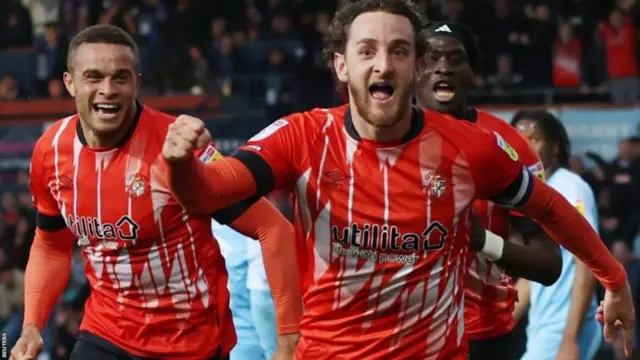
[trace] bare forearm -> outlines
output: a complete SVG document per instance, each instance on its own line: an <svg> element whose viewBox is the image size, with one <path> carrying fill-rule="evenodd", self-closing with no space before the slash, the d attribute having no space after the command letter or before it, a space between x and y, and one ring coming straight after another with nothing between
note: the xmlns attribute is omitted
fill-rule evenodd
<svg viewBox="0 0 640 360"><path fill-rule="evenodd" d="M514 317L517 324L523 318L527 311L529 306L529 299L530 293L529 284L528 280L520 278L516 283L517 299L515 304L514 313Z"/></svg>
<svg viewBox="0 0 640 360"><path fill-rule="evenodd" d="M546 286L552 285L558 279L562 265L562 260L557 245L551 243L551 247L545 243L536 241L532 241L524 245L515 244L505 241L502 257L496 263L502 267L509 274L516 277L520 277L537 282Z"/></svg>
<svg viewBox="0 0 640 360"><path fill-rule="evenodd" d="M580 329L585 319L586 314L592 301L596 286L596 281L590 269L583 263L576 258L576 270L570 302L570 308L563 337L568 338L577 339Z"/></svg>

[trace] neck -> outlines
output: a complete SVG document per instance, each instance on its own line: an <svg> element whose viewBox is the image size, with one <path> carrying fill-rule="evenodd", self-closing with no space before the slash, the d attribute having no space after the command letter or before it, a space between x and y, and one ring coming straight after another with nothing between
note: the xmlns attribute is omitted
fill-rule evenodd
<svg viewBox="0 0 640 360"><path fill-rule="evenodd" d="M470 120L472 119L467 119L467 115L468 117L466 102L463 102L462 106L459 107L448 112L447 113L447 114L452 116L457 119L462 120Z"/></svg>
<svg viewBox="0 0 640 360"><path fill-rule="evenodd" d="M544 165L546 176L546 177L548 180L559 167L557 164L554 164L550 165Z"/></svg>
<svg viewBox="0 0 640 360"><path fill-rule="evenodd" d="M411 127L411 119L412 113L410 109L411 104L407 104L407 110L402 114L402 118L393 125L389 126L378 126L371 124L365 120L363 116L359 113L358 109L353 102L350 105L351 109L352 119L354 127L357 132L362 138L378 142L391 142L400 141L409 131Z"/></svg>
<svg viewBox="0 0 640 360"><path fill-rule="evenodd" d="M110 148L117 146L128 132L134 121L134 118L138 109L137 103L134 104L129 113L125 114L125 118L119 129L113 132L105 134L100 133L93 130L88 126L84 120L80 117L80 121L82 125L82 130L84 138L88 147L93 149Z"/></svg>

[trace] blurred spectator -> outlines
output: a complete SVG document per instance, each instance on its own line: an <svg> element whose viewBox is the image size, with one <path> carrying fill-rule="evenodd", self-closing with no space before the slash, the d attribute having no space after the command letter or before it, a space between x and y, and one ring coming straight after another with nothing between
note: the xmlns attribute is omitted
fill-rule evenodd
<svg viewBox="0 0 640 360"><path fill-rule="evenodd" d="M193 46L190 48L191 66L190 68L192 81L191 94L202 94L208 89L208 85L210 81L209 66L208 61L203 57L202 52L197 46Z"/></svg>
<svg viewBox="0 0 640 360"><path fill-rule="evenodd" d="M618 233L620 238L628 243L630 248L633 248L633 242L640 226L640 209L637 204L640 204L640 166L632 139L626 139L621 141L619 146L618 155L613 161L610 166L610 182L612 201L612 206L620 223Z"/></svg>
<svg viewBox="0 0 640 360"><path fill-rule="evenodd" d="M47 24L58 23L60 16L60 0L22 0L22 4L27 8L30 14L33 25L33 31L35 35L40 35L44 33L47 27Z"/></svg>
<svg viewBox="0 0 640 360"><path fill-rule="evenodd" d="M214 49L218 46L223 36L228 33L227 24L226 19L222 18L214 18L211 23L211 28L212 48Z"/></svg>
<svg viewBox="0 0 640 360"><path fill-rule="evenodd" d="M477 26L476 29L479 33L481 43L485 62L489 66L485 69L485 73L494 73L498 70L496 66L498 63L498 56L513 50L514 45L521 37L519 32L518 19L508 6L514 6L507 0L493 0L491 11L487 18L487 23L494 24L488 27L484 26Z"/></svg>
<svg viewBox="0 0 640 360"><path fill-rule="evenodd" d="M67 94L64 85L60 79L61 78L51 78L48 82L48 95L50 98L57 99L61 99L67 97Z"/></svg>
<svg viewBox="0 0 640 360"><path fill-rule="evenodd" d="M292 93L291 78L284 76L291 60L286 56L285 52L279 49L271 49L268 59L269 63L267 70L266 81L266 93L267 119L277 119L282 117L291 112Z"/></svg>
<svg viewBox="0 0 640 360"><path fill-rule="evenodd" d="M167 20L167 10L163 1L161 0L143 0L141 4L135 7L133 7L129 13L133 24L134 32L136 41L141 49L149 47L157 44L159 36L160 26Z"/></svg>
<svg viewBox="0 0 640 360"><path fill-rule="evenodd" d="M109 24L117 26L126 30L129 34L134 35L136 34L136 28L134 20L134 13L129 5L122 0L103 0L103 7L106 11L99 17L99 24Z"/></svg>
<svg viewBox="0 0 640 360"><path fill-rule="evenodd" d="M17 81L14 77L10 75L6 75L0 79L0 101L15 100L19 98L20 92Z"/></svg>
<svg viewBox="0 0 640 360"><path fill-rule="evenodd" d="M488 76L486 80L487 85L494 90L501 92L505 90L517 87L522 83L523 79L522 75L514 72L512 57L507 54L502 54L497 57L497 72L493 75Z"/></svg>
<svg viewBox="0 0 640 360"><path fill-rule="evenodd" d="M581 71L582 65L581 61L582 53L582 45L580 40L574 36L572 27L568 22L562 22L559 27L557 39L555 43L553 62L553 85L557 87L579 87L582 83Z"/></svg>
<svg viewBox="0 0 640 360"><path fill-rule="evenodd" d="M600 24L600 32L605 46L611 91L614 102L619 103L631 103L640 100L640 83L638 77L638 69L636 49L636 30L631 19L625 16L621 9L615 7L609 15L608 22Z"/></svg>
<svg viewBox="0 0 640 360"><path fill-rule="evenodd" d="M66 68L66 52L67 44L61 39L57 25L52 23L46 24L46 29L43 35L36 37L36 53L38 57L38 78L43 84L51 78L61 78Z"/></svg>
<svg viewBox="0 0 640 360"><path fill-rule="evenodd" d="M527 4L524 8L529 10L529 16L525 23L526 27L520 37L520 43L522 47L522 54L527 64L535 64L535 66L526 66L522 68L523 75L527 85L535 88L544 87L548 87L552 85L552 69L553 47L556 29L555 28L555 20L552 16L550 8L546 4L542 3L535 6Z"/></svg>
<svg viewBox="0 0 640 360"><path fill-rule="evenodd" d="M217 82L225 81L233 76L236 71L236 67L240 66L241 61L235 47L233 38L230 34L226 34L221 37L217 47L214 48L211 57L212 69L211 67L212 72L215 77Z"/></svg>
<svg viewBox="0 0 640 360"><path fill-rule="evenodd" d="M33 45L33 27L31 17L29 12L20 2L9 2L0 8L0 50L11 50L27 48Z"/></svg>

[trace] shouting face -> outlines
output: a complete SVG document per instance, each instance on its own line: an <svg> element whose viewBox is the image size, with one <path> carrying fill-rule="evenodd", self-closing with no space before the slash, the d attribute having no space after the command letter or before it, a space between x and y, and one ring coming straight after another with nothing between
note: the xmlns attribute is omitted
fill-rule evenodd
<svg viewBox="0 0 640 360"><path fill-rule="evenodd" d="M75 99L76 104L82 123L84 131L97 138L106 138L117 136L126 131L135 111L135 101L138 95L140 83L140 77L137 67L137 61L133 52L129 47L122 45L98 43L84 43L74 50L71 70L63 75L66 88Z"/></svg>
<svg viewBox="0 0 640 360"><path fill-rule="evenodd" d="M377 128L387 128L392 127L405 118L410 111L411 100L415 87L416 76L421 70L416 59L415 44L415 35L411 22L404 16L379 11L363 13L355 18L349 28L349 32L344 54L334 54L334 66L338 79L347 84L351 101L364 121Z"/></svg>

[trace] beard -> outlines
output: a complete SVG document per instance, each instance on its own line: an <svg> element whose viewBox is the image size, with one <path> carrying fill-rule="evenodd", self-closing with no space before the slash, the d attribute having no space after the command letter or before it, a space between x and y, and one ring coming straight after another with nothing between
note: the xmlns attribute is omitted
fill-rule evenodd
<svg viewBox="0 0 640 360"><path fill-rule="evenodd" d="M349 81L348 86L349 92L354 101L355 106L358 112L369 125L380 128L389 128L393 127L401 121L411 109L410 100L414 92L415 86L397 87L394 88L393 96L390 100L383 104L376 103L372 98L369 90L369 86L360 86Z"/></svg>

